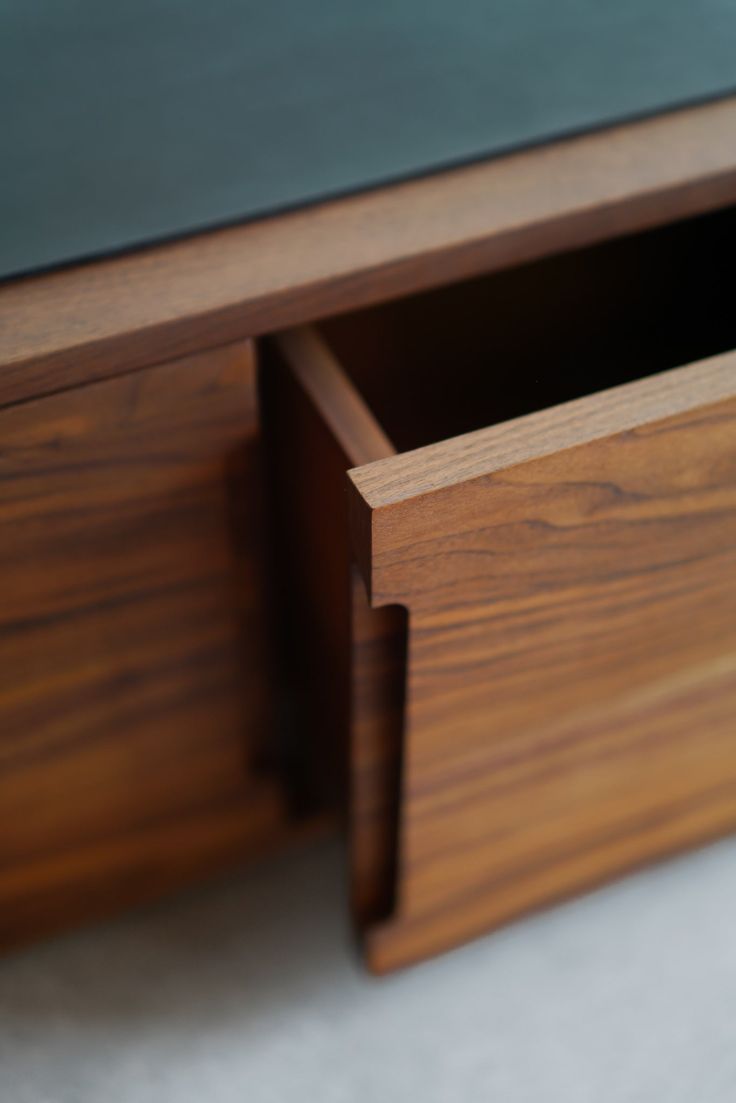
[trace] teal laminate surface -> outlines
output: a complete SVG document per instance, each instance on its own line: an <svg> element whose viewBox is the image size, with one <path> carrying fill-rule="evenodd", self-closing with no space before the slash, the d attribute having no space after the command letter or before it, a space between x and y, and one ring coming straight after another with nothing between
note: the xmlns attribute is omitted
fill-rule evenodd
<svg viewBox="0 0 736 1103"><path fill-rule="evenodd" d="M736 87L736 0L370 0L119 0L0 0L0 65L2 132L0 175L0 277L37 270L274 212L730 92Z"/></svg>

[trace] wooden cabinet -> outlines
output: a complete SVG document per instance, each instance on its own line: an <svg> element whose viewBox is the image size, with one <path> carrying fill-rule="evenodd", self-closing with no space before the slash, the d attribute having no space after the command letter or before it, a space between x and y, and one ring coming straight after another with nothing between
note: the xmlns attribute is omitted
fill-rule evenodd
<svg viewBox="0 0 736 1103"><path fill-rule="evenodd" d="M736 420L736 323L730 273L736 234L735 98L609 127L219 229L7 282L0 289L0 948L148 898L332 819L321 814L339 802L350 834L352 907L372 968L386 970L441 950L524 911L668 852L736 828Z"/></svg>
<svg viewBox="0 0 736 1103"><path fill-rule="evenodd" d="M331 671L350 701L342 711L350 741L354 897L370 964L380 972L436 952L530 908L736 827L736 353L710 354L736 345L736 326L727 297L709 279L732 247L732 215L726 214L604 246L279 338L273 351L273 407L303 427L289 432L298 565L294 573L313 595L326 577L343 592L343 651L352 661ZM345 556L340 566L320 554L326 542ZM333 602L319 617L335 633ZM395 451L388 436L406 442L409 451ZM442 428L470 430L441 440ZM324 457L316 471L306 459Z"/></svg>
<svg viewBox="0 0 736 1103"><path fill-rule="evenodd" d="M258 447L253 346L241 343L5 408L0 413L0 938L5 945L154 895L269 843L286 830L283 790L262 753L269 725L268 622L263 574L260 458Z"/></svg>

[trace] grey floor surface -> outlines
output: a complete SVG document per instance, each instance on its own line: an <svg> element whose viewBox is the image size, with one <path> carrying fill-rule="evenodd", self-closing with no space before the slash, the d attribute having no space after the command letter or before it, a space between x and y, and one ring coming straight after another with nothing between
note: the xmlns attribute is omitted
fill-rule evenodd
<svg viewBox="0 0 736 1103"><path fill-rule="evenodd" d="M489 1101L504 1103L734 1103L736 1099L736 841L723 842L508 928L438 960L379 982L361 973L344 925L342 857L334 845L319 844L106 926L60 939L0 963L0 1102L7 1103L358 1103Z"/></svg>

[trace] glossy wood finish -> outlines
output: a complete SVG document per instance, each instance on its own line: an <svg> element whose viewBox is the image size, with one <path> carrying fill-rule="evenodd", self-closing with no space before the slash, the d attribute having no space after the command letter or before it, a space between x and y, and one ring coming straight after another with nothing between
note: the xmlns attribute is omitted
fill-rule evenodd
<svg viewBox="0 0 736 1103"><path fill-rule="evenodd" d="M733 135L736 128L736 100L730 99L595 133L415 181L142 252L10 284L0 288L0 404L98 379L249 335L255 335L511 265L573 247L718 208L736 199Z"/></svg>
<svg viewBox="0 0 736 1103"><path fill-rule="evenodd" d="M146 899L274 844L290 830L281 787L268 767L264 737L270 735L267 624L261 566L260 465L257 443L255 372L251 347L245 342L77 390L7 408L0 413L0 937L3 946Z"/></svg>
<svg viewBox="0 0 736 1103"><path fill-rule="evenodd" d="M437 952L528 909L736 826L736 356L729 354L352 471L354 534L374 606L401 604L409 609L406 719L395 912L368 934L368 957L379 972Z"/></svg>

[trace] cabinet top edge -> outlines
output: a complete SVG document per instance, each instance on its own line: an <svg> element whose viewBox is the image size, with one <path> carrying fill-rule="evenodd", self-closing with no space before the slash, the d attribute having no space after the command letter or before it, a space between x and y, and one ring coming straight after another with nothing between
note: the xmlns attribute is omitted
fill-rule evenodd
<svg viewBox="0 0 736 1103"><path fill-rule="evenodd" d="M713 210L736 202L736 96L595 132L239 226L55 272L0 285L0 405L131 370L208 347L321 318L523 262L571 248Z"/></svg>

